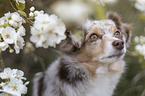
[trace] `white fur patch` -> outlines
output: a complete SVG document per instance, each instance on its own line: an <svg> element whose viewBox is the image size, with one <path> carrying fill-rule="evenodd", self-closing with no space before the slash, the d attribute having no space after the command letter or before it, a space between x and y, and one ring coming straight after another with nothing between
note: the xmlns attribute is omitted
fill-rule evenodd
<svg viewBox="0 0 145 96"><path fill-rule="evenodd" d="M115 23L111 20L107 20L95 21L90 21L88 20L86 24L83 26L87 29L88 33L89 31L94 29L95 28L99 28L106 31L108 30L109 31L112 26L115 26L116 27Z"/></svg>
<svg viewBox="0 0 145 96"><path fill-rule="evenodd" d="M96 73L99 74L103 74L107 73L108 69L107 64L104 68L104 66L102 66L98 68L97 67Z"/></svg>

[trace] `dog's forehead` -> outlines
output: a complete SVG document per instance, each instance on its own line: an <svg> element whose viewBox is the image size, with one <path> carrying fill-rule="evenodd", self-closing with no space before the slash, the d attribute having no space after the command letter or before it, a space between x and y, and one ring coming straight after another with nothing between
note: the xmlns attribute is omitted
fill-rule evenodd
<svg viewBox="0 0 145 96"><path fill-rule="evenodd" d="M87 21L87 23L85 25L85 29L87 29L87 33L88 33L97 28L97 29L101 29L104 33L107 33L111 31L111 30L116 28L116 27L115 23L111 20L104 20L96 21L98 20L94 21Z"/></svg>

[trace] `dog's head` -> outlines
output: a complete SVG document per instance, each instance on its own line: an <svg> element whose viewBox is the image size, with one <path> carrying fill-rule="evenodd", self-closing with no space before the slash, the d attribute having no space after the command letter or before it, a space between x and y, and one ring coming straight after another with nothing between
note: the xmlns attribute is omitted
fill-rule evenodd
<svg viewBox="0 0 145 96"><path fill-rule="evenodd" d="M70 41L64 44L66 44L65 46L67 50L67 51L70 55L71 53L76 55L80 58L86 60L96 61L102 63L110 63L115 62L123 58L126 52L126 47L127 47L130 40L130 34L131 36L130 29L130 25L129 25L122 23L120 17L115 13L109 13L107 17L109 19L105 20L97 21L87 21L86 24L84 24L81 36L77 41L75 37L74 39L74 35L69 32L67 37L68 37L67 41Z"/></svg>

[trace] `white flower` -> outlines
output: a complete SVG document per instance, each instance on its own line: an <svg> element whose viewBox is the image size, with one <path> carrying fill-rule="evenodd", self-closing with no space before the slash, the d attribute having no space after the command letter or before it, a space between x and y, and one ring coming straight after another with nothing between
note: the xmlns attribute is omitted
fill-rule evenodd
<svg viewBox="0 0 145 96"><path fill-rule="evenodd" d="M13 20L9 20L9 24L13 26L13 27L17 27L18 25L18 23Z"/></svg>
<svg viewBox="0 0 145 96"><path fill-rule="evenodd" d="M135 46L135 50L138 51L142 50L142 45L139 44Z"/></svg>
<svg viewBox="0 0 145 96"><path fill-rule="evenodd" d="M52 11L60 17L64 22L68 23L72 22L71 23L81 24L85 22L88 16L88 15L92 14L92 10L90 6L86 4L82 3L74 2L64 2L66 1L62 2L63 1L55 3L54 4L51 9L52 9Z"/></svg>
<svg viewBox="0 0 145 96"><path fill-rule="evenodd" d="M0 83L0 87L4 86L6 83L2 82Z"/></svg>
<svg viewBox="0 0 145 96"><path fill-rule="evenodd" d="M24 27L23 28L22 23L25 23L25 21L17 12L11 13L9 12L4 15L6 16L1 17L0 20L0 33L1 37L0 38L1 42L0 43L1 43L0 47L2 51L5 51L8 47L9 45L7 44L14 44L15 46L16 53L19 53L19 50L23 48L24 44L23 45L24 41L22 37L23 35L24 37L26 33L24 32L26 31ZM13 52L13 49L10 48L9 52Z"/></svg>
<svg viewBox="0 0 145 96"><path fill-rule="evenodd" d="M20 26L17 32L17 34L21 36L25 36L26 35L25 31L26 31L24 27L22 26Z"/></svg>
<svg viewBox="0 0 145 96"><path fill-rule="evenodd" d="M136 0L136 2L134 6L136 6L134 7L141 11L145 13L145 0Z"/></svg>
<svg viewBox="0 0 145 96"><path fill-rule="evenodd" d="M16 12L12 13L11 14L11 19L18 23L19 22L25 23L25 20Z"/></svg>
<svg viewBox="0 0 145 96"><path fill-rule="evenodd" d="M0 42L0 48L3 52L4 51L8 48L8 44L4 42Z"/></svg>
<svg viewBox="0 0 145 96"><path fill-rule="evenodd" d="M0 25L4 25L4 19L2 18L0 18Z"/></svg>
<svg viewBox="0 0 145 96"><path fill-rule="evenodd" d="M18 13L16 12L14 12L14 14L13 12L11 16L12 20L19 22L23 20L22 19Z"/></svg>
<svg viewBox="0 0 145 96"><path fill-rule="evenodd" d="M13 20L9 20L9 24L12 25L14 25L16 22Z"/></svg>
<svg viewBox="0 0 145 96"><path fill-rule="evenodd" d="M16 0L17 4L21 3L25 4L25 0Z"/></svg>
<svg viewBox="0 0 145 96"><path fill-rule="evenodd" d="M29 14L30 17L33 17L34 15L33 11L32 13L31 11Z"/></svg>
<svg viewBox="0 0 145 96"><path fill-rule="evenodd" d="M26 94L27 92L27 88L23 83L23 81L19 79L11 78L9 83L1 88L4 90L2 91L13 95L20 96L22 95L20 94Z"/></svg>
<svg viewBox="0 0 145 96"><path fill-rule="evenodd" d="M141 45L142 44L139 44L135 46L135 50L141 55L145 57L145 44Z"/></svg>
<svg viewBox="0 0 145 96"><path fill-rule="evenodd" d="M12 96L6 93L1 93L0 96Z"/></svg>
<svg viewBox="0 0 145 96"><path fill-rule="evenodd" d="M43 14L43 11L35 11L34 14L36 16L40 16L38 15Z"/></svg>
<svg viewBox="0 0 145 96"><path fill-rule="evenodd" d="M139 37L138 36L134 37L135 44L136 43L145 44L145 36L141 36Z"/></svg>
<svg viewBox="0 0 145 96"><path fill-rule="evenodd" d="M0 78L5 79L11 78L22 79L26 79L26 78L22 76L24 76L24 72L20 70L16 69L5 68L3 72L0 73Z"/></svg>
<svg viewBox="0 0 145 96"><path fill-rule="evenodd" d="M23 47L25 44L24 45L24 40L21 36L17 35L17 40L16 38L14 48L16 52L17 55L20 51L20 49L23 49Z"/></svg>
<svg viewBox="0 0 145 96"><path fill-rule="evenodd" d="M140 36L140 43L143 44L145 43L145 37L144 36Z"/></svg>
<svg viewBox="0 0 145 96"><path fill-rule="evenodd" d="M115 3L119 0L102 0L103 2L108 3Z"/></svg>
<svg viewBox="0 0 145 96"><path fill-rule="evenodd" d="M0 27L0 34L1 34L4 28L3 26L1 29Z"/></svg>
<svg viewBox="0 0 145 96"><path fill-rule="evenodd" d="M3 22L7 24L8 22L8 18L4 17L1 18L5 21Z"/></svg>
<svg viewBox="0 0 145 96"><path fill-rule="evenodd" d="M38 23L36 22L43 24L48 24L50 21L49 15L47 14L41 14L35 17L35 23L34 24Z"/></svg>
<svg viewBox="0 0 145 96"><path fill-rule="evenodd" d="M31 35L30 40L37 45L35 46L37 47L42 47L42 43L45 39L43 35L41 30L37 29L34 27L32 27L31 30L32 37Z"/></svg>
<svg viewBox="0 0 145 96"><path fill-rule="evenodd" d="M0 20L0 25L4 25L6 23L7 24L8 23L8 19L5 17L1 17Z"/></svg>
<svg viewBox="0 0 145 96"><path fill-rule="evenodd" d="M63 40L66 38L65 33L64 35L66 28L63 22L54 15L50 15L50 16L47 14L41 14L37 16L36 15L34 25L31 29L31 32L32 36L30 38L31 41L36 44L36 47L41 47L48 48L48 46L50 46L55 47L56 45L57 44L58 44Z"/></svg>
<svg viewBox="0 0 145 96"><path fill-rule="evenodd" d="M44 14L44 11L42 10L38 12L42 13L40 14Z"/></svg>
<svg viewBox="0 0 145 96"><path fill-rule="evenodd" d="M30 9L30 11L34 11L35 9L36 8L32 6Z"/></svg>
<svg viewBox="0 0 145 96"><path fill-rule="evenodd" d="M3 72L0 73L0 77L3 79L13 78L16 77L16 70L12 70L9 68L5 68Z"/></svg>
<svg viewBox="0 0 145 96"><path fill-rule="evenodd" d="M16 77L14 78L21 79L27 80L26 79L25 77L22 76L24 76L24 72L20 70L15 69L17 70L16 73ZM14 69L13 68L13 70L14 70Z"/></svg>
<svg viewBox="0 0 145 96"><path fill-rule="evenodd" d="M25 94L27 93L27 89L26 85L30 84L29 83L29 81L28 81L24 83L23 83L22 79L25 80L27 79L24 77L22 76L24 76L24 72L20 70L16 69L5 68L3 72L0 73L0 78L2 79L6 79L4 82L0 83L0 87L3 89L0 89L0 92L4 92L14 96L21 96L21 94Z"/></svg>
<svg viewBox="0 0 145 96"><path fill-rule="evenodd" d="M6 18L10 18L11 17L11 13L9 12L4 14Z"/></svg>
<svg viewBox="0 0 145 96"><path fill-rule="evenodd" d="M17 12L11 13L9 12L4 15L6 16L1 17L0 20L0 25L8 24L12 25L12 27L16 28L20 26L21 25L23 25L21 24L26 22Z"/></svg>
<svg viewBox="0 0 145 96"><path fill-rule="evenodd" d="M14 28L7 26L8 27L4 28L1 34L5 42L9 44L13 44L16 38L16 32Z"/></svg>
<svg viewBox="0 0 145 96"><path fill-rule="evenodd" d="M138 36L137 35L134 39L135 43L139 43L139 41L140 41Z"/></svg>
<svg viewBox="0 0 145 96"><path fill-rule="evenodd" d="M24 85L28 85L30 82L28 80L27 83L26 81Z"/></svg>

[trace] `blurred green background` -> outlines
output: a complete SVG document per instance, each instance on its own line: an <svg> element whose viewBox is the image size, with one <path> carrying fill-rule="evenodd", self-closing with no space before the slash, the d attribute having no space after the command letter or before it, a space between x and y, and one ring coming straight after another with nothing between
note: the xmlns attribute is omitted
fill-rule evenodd
<svg viewBox="0 0 145 96"><path fill-rule="evenodd" d="M141 13L136 9L134 7L133 1L132 3L131 0L118 0L118 2L113 4L105 4L104 6L97 4L93 4L87 1L88 0L82 0L85 2L91 5L93 9L92 8L93 14L88 18L93 19L104 19L107 12L110 11L117 12L121 17L123 22L128 23L133 25L132 35L132 39L130 47L128 50L126 57L125 55L125 60L127 63L126 71L123 75L119 83L115 92L114 96L145 96L145 70L139 62L139 57L135 57L131 54L134 50L134 43L133 39L135 35L136 36L145 35L144 28L145 28L145 24L144 17L141 17ZM20 69L24 71L26 76L30 82L28 92L26 96L31 96L32 90L32 80L34 76L35 73L42 71L43 71L59 56L53 50L53 48L43 49L45 48L38 48L33 52L28 53L26 54L22 49L20 53L21 54L16 55L15 53L9 53L8 50L2 53L5 65L5 67L8 67ZM56 2L61 0L36 0L30 1L32 0L27 0L25 12L29 14L29 9L31 6L35 6L37 10L45 10L45 12L53 13L54 12L50 11L50 6ZM8 1L4 0L0 0L0 17L1 17L6 13L9 11L14 12ZM27 28L27 34L25 38L25 42L30 41L29 39L30 37L29 24L25 24L25 28ZM65 0L68 1L70 0Z"/></svg>

